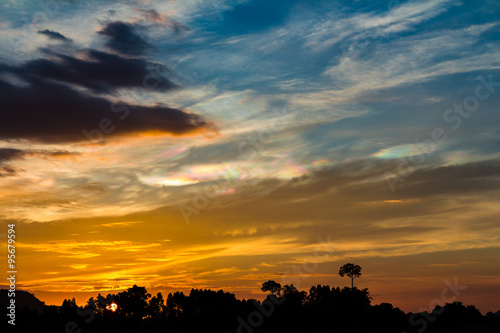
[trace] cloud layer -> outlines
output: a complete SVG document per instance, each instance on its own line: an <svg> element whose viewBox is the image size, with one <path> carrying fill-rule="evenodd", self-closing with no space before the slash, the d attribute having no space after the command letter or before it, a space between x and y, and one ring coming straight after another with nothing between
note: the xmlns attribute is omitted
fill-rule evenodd
<svg viewBox="0 0 500 333"><path fill-rule="evenodd" d="M198 133L208 130L214 130L214 126L197 115L177 109L158 104L153 106L136 104L126 105L114 97L120 89L136 90L145 94L152 92L164 92L180 88L164 76L166 69L163 65L149 61L144 58L130 57L142 54L142 50L151 46L135 32L138 27L122 22L113 22L106 25L99 33L109 38L108 47L122 54L116 54L90 49L83 50L73 49L71 54L62 54L47 48L42 50L46 58L31 60L19 65L11 65L0 63L0 72L5 79L0 78L0 95L4 110L0 116L0 139L24 139L41 142L102 141L107 137L128 135L149 132L169 134L177 136ZM38 33L60 40L66 39L62 34L46 29Z"/></svg>

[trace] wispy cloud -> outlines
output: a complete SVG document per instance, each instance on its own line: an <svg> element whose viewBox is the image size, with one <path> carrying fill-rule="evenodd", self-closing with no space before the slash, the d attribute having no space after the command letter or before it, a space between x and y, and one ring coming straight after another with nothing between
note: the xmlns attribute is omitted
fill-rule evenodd
<svg viewBox="0 0 500 333"><path fill-rule="evenodd" d="M342 41L358 43L358 39L365 39L385 37L390 34L399 33L413 28L418 24L424 22L445 12L453 1L442 1L430 0L428 1L409 1L401 4L393 2L388 2L382 14L374 12L360 13L350 13L344 14L339 11L335 12L334 16L327 20L323 20L315 24L307 36L306 46L310 47L316 51L322 51Z"/></svg>

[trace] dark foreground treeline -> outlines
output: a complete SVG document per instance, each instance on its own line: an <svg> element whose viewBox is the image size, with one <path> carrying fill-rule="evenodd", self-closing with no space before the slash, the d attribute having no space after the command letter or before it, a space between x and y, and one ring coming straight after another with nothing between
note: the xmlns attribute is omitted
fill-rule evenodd
<svg viewBox="0 0 500 333"><path fill-rule="evenodd" d="M70 333L93 332L220 332L234 333L283 332L429 332L500 332L500 322L499 313L489 313L484 316L473 306L466 306L459 302L438 306L430 312L414 313L407 314L387 303L372 306L368 290L353 288L332 288L320 285L311 287L308 293L287 285L283 287L274 281L269 281L263 284L262 290L269 293L265 301L247 300L238 300L235 295L221 290L217 291L192 289L188 295L181 292L170 293L165 300L160 292L152 297L145 288L134 285L126 291L104 297L99 294L96 298L90 298L85 306L78 306L74 300L64 300L61 306L45 306L42 311L27 308L16 310L16 332L61 332ZM12 328L4 318L5 327Z"/></svg>

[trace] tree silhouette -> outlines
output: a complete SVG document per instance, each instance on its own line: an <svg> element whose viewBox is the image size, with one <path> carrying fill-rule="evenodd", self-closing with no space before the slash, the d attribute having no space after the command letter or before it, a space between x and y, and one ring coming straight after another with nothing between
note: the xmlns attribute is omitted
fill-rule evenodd
<svg viewBox="0 0 500 333"><path fill-rule="evenodd" d="M271 295L276 296L281 296L281 290L282 292L281 285L281 284L271 280L268 281L263 283L262 286L261 290L264 292L268 292L267 291L271 292Z"/></svg>
<svg viewBox="0 0 500 333"><path fill-rule="evenodd" d="M59 309L59 314L61 319L65 322L70 321L74 321L77 317L77 313L76 311L78 307L76 303L75 297L71 299L64 299L63 303Z"/></svg>
<svg viewBox="0 0 500 333"><path fill-rule="evenodd" d="M464 328L463 332L500 332L500 311L496 313L491 312L484 316L473 305L465 305L459 302L450 303L443 306L436 305L433 310L417 313L405 313L387 302L372 306L368 289L334 287L318 285L310 288L309 293L299 290L292 284L283 286L271 280L263 283L262 290L269 293L265 301L258 301L254 299L238 300L234 294L221 290L193 289L186 295L181 292L170 293L166 299L159 293L152 297L145 288L136 285L120 293L90 298L84 307L79 307L74 299L65 299L61 306L44 306L43 310L38 311L25 304L17 308L16 315L19 320L20 332L35 332L46 333L60 331L66 327L75 328L72 332L86 331L95 333L164 332L188 333L193 332L215 333L226 332L252 333L263 332L325 332L329 331L344 332L415 332L429 327L428 332L441 332L448 328ZM359 277L360 273L355 265L351 264L342 270L343 274L352 278ZM0 306L5 307L9 301L6 291L0 299ZM119 306L116 311L107 310L105 306L114 301ZM8 332L8 322L0 323L1 332ZM348 329L351 323L354 329Z"/></svg>
<svg viewBox="0 0 500 333"><path fill-rule="evenodd" d="M116 302L118 305L118 312L132 319L137 322L141 320L146 314L148 304L148 300L151 296L147 291L145 287L140 287L136 285L132 287L127 289L126 291L118 293L116 297Z"/></svg>
<svg viewBox="0 0 500 333"><path fill-rule="evenodd" d="M351 277L351 288L353 288L353 283L354 279L360 277L361 275L361 268L359 265L355 265L352 263L347 263L340 267L339 271L339 275L343 278L346 274L350 279Z"/></svg>
<svg viewBox="0 0 500 333"><path fill-rule="evenodd" d="M159 291L156 296L154 296L149 300L149 304L147 308L147 315L154 319L159 319L163 317L166 317L166 307L164 303L164 299L161 293Z"/></svg>
<svg viewBox="0 0 500 333"><path fill-rule="evenodd" d="M183 311L185 307L187 296L182 292L177 291L173 294L169 292L166 303L167 309L167 317L173 321L178 321L183 318L184 314Z"/></svg>

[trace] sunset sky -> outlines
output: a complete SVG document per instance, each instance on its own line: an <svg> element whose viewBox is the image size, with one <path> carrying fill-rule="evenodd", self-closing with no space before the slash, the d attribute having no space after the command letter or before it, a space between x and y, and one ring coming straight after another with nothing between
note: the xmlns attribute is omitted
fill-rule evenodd
<svg viewBox="0 0 500 333"><path fill-rule="evenodd" d="M406 311L418 311L442 303L442 292L449 280L466 287L455 300L476 305L483 313L500 310L500 209L498 203L500 184L500 7L497 0L343 1L252 0L88 1L66 0L39 2L27 1L0 2L0 206L1 268L6 272L6 224L16 223L18 288L30 291L47 304L61 304L64 298L75 297L80 306L96 294L116 293L138 283L152 293L205 288L231 290L240 298L264 298L259 286L270 279L308 290L311 285L350 286L350 280L337 275L339 267L348 261L362 266L362 277L354 285L369 289L374 304L390 302Z"/></svg>

